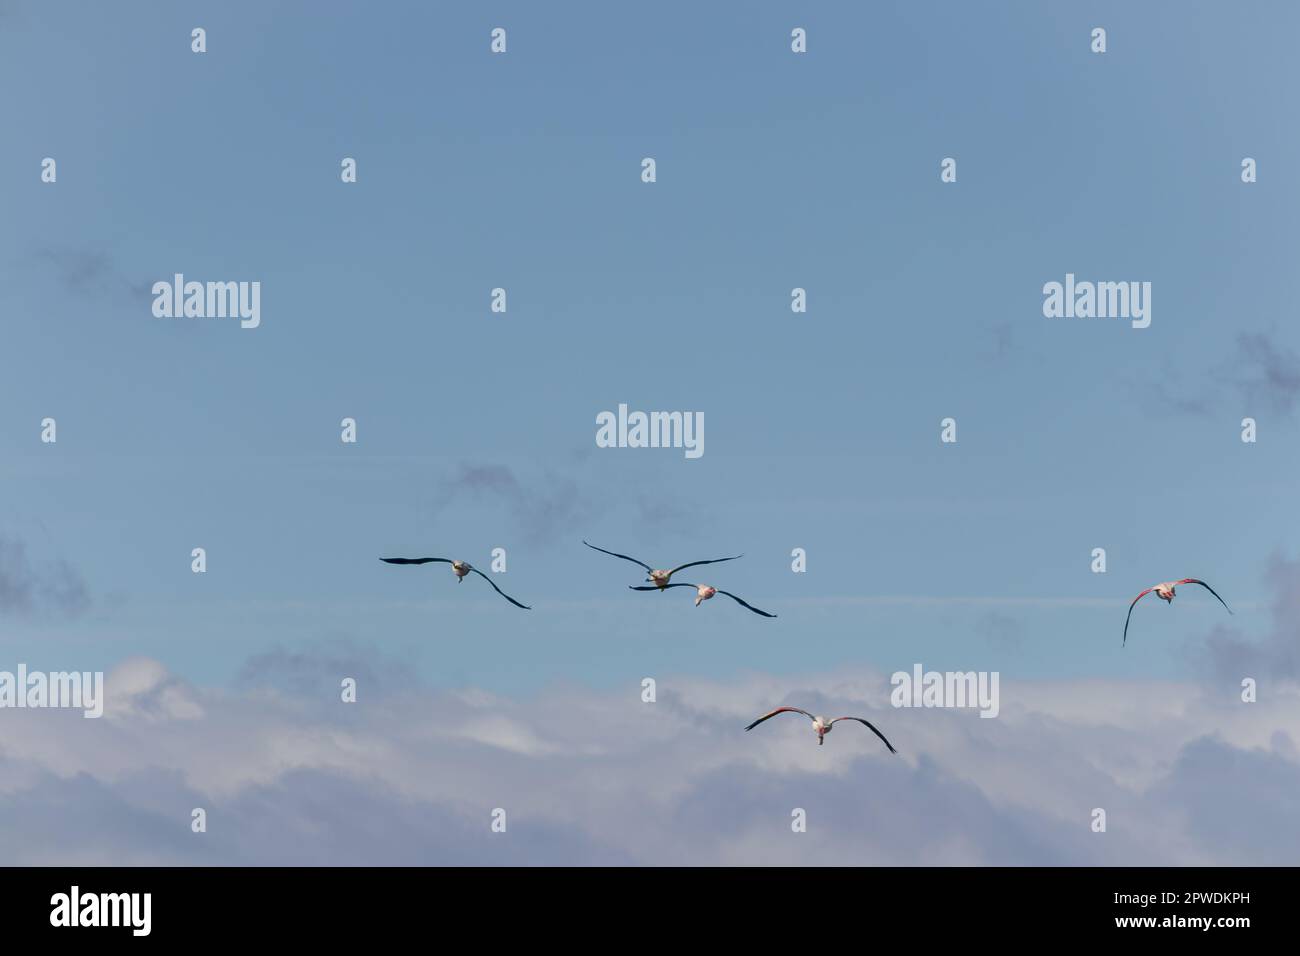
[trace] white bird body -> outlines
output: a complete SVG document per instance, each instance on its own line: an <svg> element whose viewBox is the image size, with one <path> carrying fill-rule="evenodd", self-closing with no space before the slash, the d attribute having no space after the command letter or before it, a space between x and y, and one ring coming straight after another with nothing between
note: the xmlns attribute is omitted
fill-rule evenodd
<svg viewBox="0 0 1300 956"><path fill-rule="evenodd" d="M1177 582L1170 581L1157 584L1152 589L1157 597L1170 603L1176 595L1176 586Z"/></svg>
<svg viewBox="0 0 1300 956"><path fill-rule="evenodd" d="M695 606L699 606L702 601L713 598L717 594L717 589L711 586L705 585L699 585L697 588L697 595L694 602Z"/></svg>
<svg viewBox="0 0 1300 956"><path fill-rule="evenodd" d="M813 721L813 726L815 731L818 735L819 745L822 745L824 736L832 730L832 723L827 721L821 716L816 716Z"/></svg>
<svg viewBox="0 0 1300 956"><path fill-rule="evenodd" d="M864 718L858 717L839 717L829 720L796 707L782 706L759 718L744 729L748 731L776 715L784 713L797 713L809 718L817 735L819 746L824 744L824 738L833 728L834 723L844 720L849 720L858 722L869 728L885 745L890 753L896 753L895 749L880 731L872 724Z"/></svg>

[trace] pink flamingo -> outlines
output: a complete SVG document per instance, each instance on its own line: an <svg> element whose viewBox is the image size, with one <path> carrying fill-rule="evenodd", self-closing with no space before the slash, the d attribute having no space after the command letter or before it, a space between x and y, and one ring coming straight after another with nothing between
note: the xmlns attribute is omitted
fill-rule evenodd
<svg viewBox="0 0 1300 956"><path fill-rule="evenodd" d="M1186 584L1197 584L1207 589L1231 614L1233 613L1226 603L1207 583L1198 579L1188 578L1175 581L1163 582L1143 590L1131 603L1126 620L1122 645L1126 645L1127 632L1134 606L1146 595L1153 592L1161 599L1171 604L1176 592L1176 586Z"/></svg>
<svg viewBox="0 0 1300 956"><path fill-rule="evenodd" d="M718 559L701 560L681 565L669 570L653 569L647 564L637 559L593 546L584 540L584 545L605 554L623 559L644 567L648 573L646 580L656 585L659 590L665 589L672 575L684 569L696 566L733 560L738 559L741 555Z"/></svg>
<svg viewBox="0 0 1300 956"><path fill-rule="evenodd" d="M685 583L674 583L660 586L644 586L640 587L630 586L628 588L637 591L645 591L664 590L668 588L685 587L696 589L697 593L694 603L697 608L703 601L708 600L718 594L726 595L741 605L759 615L770 618L774 618L778 616L754 607L732 593L706 585L700 585Z"/></svg>
<svg viewBox="0 0 1300 956"><path fill-rule="evenodd" d="M514 605L523 609L531 609L531 606L524 605L503 592L488 576L464 561L441 558L427 557L423 558L380 558L384 562L397 565L420 565L433 562L449 564L458 579L458 583L462 583L467 574L472 573L477 574L485 580L503 597Z"/></svg>
<svg viewBox="0 0 1300 956"><path fill-rule="evenodd" d="M866 719L859 717L838 717L828 721L824 718L795 707L779 707L756 720L745 728L746 731L752 730L757 725L781 713L790 712L801 714L812 720L814 729L817 734L819 746L824 744L824 736L831 731L835 723L844 720L850 720L859 722L866 726L884 742L890 753L898 753L895 749L880 731Z"/></svg>

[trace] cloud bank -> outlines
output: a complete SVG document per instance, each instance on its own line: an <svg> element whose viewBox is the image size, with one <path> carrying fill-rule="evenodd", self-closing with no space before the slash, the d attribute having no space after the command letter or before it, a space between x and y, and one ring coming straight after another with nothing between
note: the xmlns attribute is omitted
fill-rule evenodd
<svg viewBox="0 0 1300 956"><path fill-rule="evenodd" d="M759 674L721 683L660 677L657 703L642 703L639 679L614 692L562 687L522 700L360 678L356 704L340 703L337 688L348 659L279 653L250 663L235 689L196 688L150 659L127 659L108 675L105 717L91 721L72 711L0 710L0 853L10 864L648 864L661 865L1292 864L1300 857L1300 822L1291 811L1300 782L1300 689L1281 683L1254 704L1241 703L1233 683L1002 682L1002 715L989 721L970 711L894 709L888 705L888 675L866 672L797 681ZM747 734L742 729L757 714L785 702L818 712L861 714L881 726L901 752L891 757L865 728L841 725L821 748L803 718L778 718ZM191 833L190 812L206 809L208 832ZM1107 810L1107 833L1090 830L1092 810ZM807 833L791 832L793 809L806 810ZM506 833L490 830L495 808L506 810ZM390 673L390 663L370 662L374 673ZM258 664L271 666L268 680L257 680Z"/></svg>

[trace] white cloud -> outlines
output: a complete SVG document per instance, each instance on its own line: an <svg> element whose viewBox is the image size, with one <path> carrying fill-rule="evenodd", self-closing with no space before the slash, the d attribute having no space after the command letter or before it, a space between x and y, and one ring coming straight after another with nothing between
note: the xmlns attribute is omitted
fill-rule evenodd
<svg viewBox="0 0 1300 956"><path fill-rule="evenodd" d="M1231 687L1161 682L1002 680L1002 717L987 721L970 712L891 708L887 675L867 672L788 681L760 673L725 682L660 677L658 704L642 704L637 682L616 693L567 688L519 700L473 691L436 693L405 683L365 688L357 705L262 685L234 690L191 687L155 661L136 658L109 672L106 720L84 720L78 711L0 711L0 838L13 862L56 864L116 860L133 863L526 863L785 864L1278 863L1296 858L1300 827L1287 810L1300 779L1294 735L1300 726L1300 690L1275 686L1266 701L1243 705ZM821 748L803 718L778 718L747 734L742 728L756 715L787 701L815 711L867 715L901 750L892 757L864 727L839 725ZM281 664L318 677L323 668L308 654ZM791 833L789 811L797 805L808 810L808 833ZM209 833L189 832L192 807L208 809ZM508 833L490 834L491 809L507 808ZM1109 833L1090 832L1090 811L1107 808Z"/></svg>

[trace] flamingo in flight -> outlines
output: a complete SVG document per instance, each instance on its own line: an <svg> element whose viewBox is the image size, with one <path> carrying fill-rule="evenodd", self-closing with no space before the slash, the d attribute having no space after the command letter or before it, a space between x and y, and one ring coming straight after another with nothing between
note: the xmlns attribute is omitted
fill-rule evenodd
<svg viewBox="0 0 1300 956"><path fill-rule="evenodd" d="M898 752L877 728L864 718L858 717L838 717L828 721L820 716L816 716L799 708L782 706L759 718L746 727L746 731L751 730L759 724L779 714L787 712L802 714L813 721L813 727L818 737L819 746L824 744L824 736L832 730L834 723L845 720L858 721L867 727L881 739L892 754Z"/></svg>
<svg viewBox="0 0 1300 956"><path fill-rule="evenodd" d="M1186 584L1197 584L1207 589L1231 614L1233 613L1226 603L1207 583L1198 579L1188 578L1176 581L1160 583L1144 590L1134 598L1130 605L1124 631L1123 645L1126 645L1127 630L1134 606L1146 595L1153 592L1161 599L1171 604L1176 592L1176 586Z"/></svg>
<svg viewBox="0 0 1300 956"><path fill-rule="evenodd" d="M731 598L739 604L759 615L774 619L777 615L769 613L754 607L739 597L729 592L706 585L700 585L685 583L673 583L654 586L629 586L629 590L644 591L664 590L668 588L686 587L696 589L697 593L694 603L697 608L704 601L712 598L717 594L722 594Z"/></svg>
<svg viewBox="0 0 1300 956"><path fill-rule="evenodd" d="M640 565L648 572L647 581L652 583L660 590L664 590L668 585L669 580L674 573L691 567L734 560L744 555L739 555L725 558L704 560L692 562L678 566L670 570L654 569L644 562L629 556L605 550L589 544L584 540L584 545L603 553Z"/></svg>
<svg viewBox="0 0 1300 956"><path fill-rule="evenodd" d="M478 575L488 582L501 596L516 606L523 609L531 609L531 607L523 604L507 595L484 573L471 566L468 562L443 558L426 557L422 558L380 558L382 562L398 565L420 565L433 562L449 564L460 584L470 572Z"/></svg>

